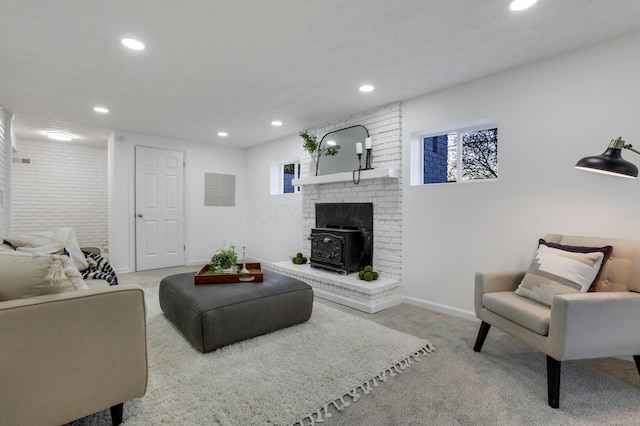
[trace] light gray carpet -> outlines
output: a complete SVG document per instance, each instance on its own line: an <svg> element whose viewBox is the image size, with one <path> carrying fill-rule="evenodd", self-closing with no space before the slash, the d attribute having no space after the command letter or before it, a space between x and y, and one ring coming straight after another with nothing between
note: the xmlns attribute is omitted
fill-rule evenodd
<svg viewBox="0 0 640 426"><path fill-rule="evenodd" d="M325 416L329 407L344 407L352 396L357 399L396 376L399 371L406 371L418 361L426 362L432 349L429 342L321 304L314 304L312 316L307 322L238 343L204 354L192 347L161 312L158 299L158 287L146 289L149 368L149 382L145 396L125 405L125 424L135 426L154 424L212 424L224 426L243 425L284 425L296 423L307 425Z"/></svg>
<svg viewBox="0 0 640 426"><path fill-rule="evenodd" d="M640 377L632 361L611 358L563 363L560 404L560 409L552 409L547 404L546 357L498 330L491 329L481 354L472 351L479 323L433 312L405 304L371 315L330 303L321 302L420 338L428 338L437 350L428 356L428 362L418 362L404 372L341 412L333 411L334 416L323 423L328 426L345 425L550 425L640 425ZM162 270L120 275L121 283L136 283L143 286L157 286L161 277L199 267ZM474 291L470 283L469 292Z"/></svg>

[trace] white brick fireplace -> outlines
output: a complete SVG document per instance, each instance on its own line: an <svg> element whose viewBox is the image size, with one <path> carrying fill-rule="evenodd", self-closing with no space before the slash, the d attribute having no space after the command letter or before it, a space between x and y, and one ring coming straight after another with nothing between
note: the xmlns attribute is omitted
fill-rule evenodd
<svg viewBox="0 0 640 426"><path fill-rule="evenodd" d="M310 242L308 238L315 225L315 203L373 203L373 266L380 274L379 280L368 282L359 280L356 274L342 275L312 268L308 265L294 265L290 262L278 262L273 265L278 271L306 281L313 287L318 296L370 313L376 312L401 302L402 240L401 129L401 103L396 103L372 111L368 111L311 131L320 137L329 132L355 125L362 125L366 127L372 140L372 166L375 170L363 171L358 185L353 184L351 172L313 177L311 157L302 158L302 177L293 183L302 187L302 245L304 253L310 253Z"/></svg>

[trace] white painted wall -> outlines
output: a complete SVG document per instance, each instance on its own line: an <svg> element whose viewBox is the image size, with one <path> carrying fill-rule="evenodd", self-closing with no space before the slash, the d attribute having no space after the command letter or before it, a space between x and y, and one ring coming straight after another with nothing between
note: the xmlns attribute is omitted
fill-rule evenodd
<svg viewBox="0 0 640 426"><path fill-rule="evenodd" d="M0 235L7 235L10 231L10 194L11 172L11 124L12 114L4 109L0 106Z"/></svg>
<svg viewBox="0 0 640 426"><path fill-rule="evenodd" d="M638 53L640 33L636 34L436 93L403 102L403 170L407 173L410 167L411 132L497 116L499 131L499 177L498 182L409 186L409 178L403 181L403 289L408 301L429 308L473 316L474 271L526 268L535 250L538 238L547 233L559 233L640 239L640 182L576 170L573 166L581 157L603 153L611 138L621 136L630 143L640 144L640 129L637 101L640 97L640 57ZM626 150L623 156L636 164L640 163L640 156Z"/></svg>
<svg viewBox="0 0 640 426"><path fill-rule="evenodd" d="M184 152L186 164L184 180L185 188L185 263L190 265L205 264L218 249L234 240L239 246L244 235L247 206L247 183L246 150L215 145L125 132L116 132L109 141L110 201L110 261L116 272L130 272L135 270L135 146L143 146ZM236 175L236 205L232 207L216 207L204 205L204 173L218 173Z"/></svg>
<svg viewBox="0 0 640 426"><path fill-rule="evenodd" d="M107 195L107 149L103 148L51 141L37 141L26 139L20 139L13 157L11 172L11 234L21 234L63 226L73 227L80 246L106 247L108 238Z"/></svg>
<svg viewBox="0 0 640 426"><path fill-rule="evenodd" d="M301 139L296 135L287 137L249 149L247 156L248 197L247 232L247 255L257 260L272 262L286 260L291 256L302 250L306 236L302 236L301 213L301 193L270 195L270 167L273 162L287 161L302 157L303 153Z"/></svg>

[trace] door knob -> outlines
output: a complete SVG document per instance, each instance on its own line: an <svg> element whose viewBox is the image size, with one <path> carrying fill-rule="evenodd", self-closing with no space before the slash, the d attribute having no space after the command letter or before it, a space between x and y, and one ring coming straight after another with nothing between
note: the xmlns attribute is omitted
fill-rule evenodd
<svg viewBox="0 0 640 426"><path fill-rule="evenodd" d="M143 214L142 213L138 213L137 216L137 217L142 218L143 216Z"/></svg>

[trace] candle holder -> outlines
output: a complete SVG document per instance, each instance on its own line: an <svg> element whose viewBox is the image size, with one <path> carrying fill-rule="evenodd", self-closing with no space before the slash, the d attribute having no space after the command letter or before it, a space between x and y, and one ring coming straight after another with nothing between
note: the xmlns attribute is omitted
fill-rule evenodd
<svg viewBox="0 0 640 426"><path fill-rule="evenodd" d="M240 272L240 274L248 274L251 272L246 268L245 253L245 246L243 246L243 266Z"/></svg>
<svg viewBox="0 0 640 426"><path fill-rule="evenodd" d="M360 181L360 173L362 169L363 171L361 162L362 158L362 154L361 153L357 153L359 166L358 169L353 171L353 183L356 185L358 185ZM356 171L357 173L357 179L356 176Z"/></svg>
<svg viewBox="0 0 640 426"><path fill-rule="evenodd" d="M371 160L372 148L367 148L366 151L365 169L363 170L370 170L374 169L371 167Z"/></svg>

